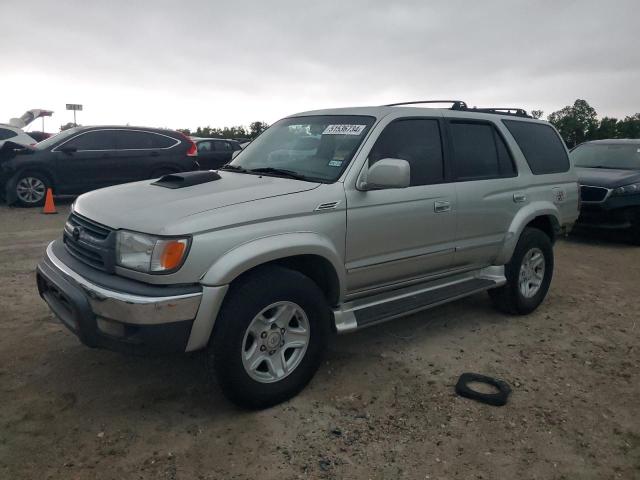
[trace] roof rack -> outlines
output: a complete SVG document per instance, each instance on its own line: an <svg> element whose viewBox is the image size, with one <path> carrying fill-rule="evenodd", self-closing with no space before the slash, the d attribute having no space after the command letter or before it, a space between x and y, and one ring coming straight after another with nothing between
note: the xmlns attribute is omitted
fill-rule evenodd
<svg viewBox="0 0 640 480"><path fill-rule="evenodd" d="M451 103L450 110L463 111L481 113L488 113L533 118L524 109L516 107L501 107L483 108L473 107L471 108L467 106L466 102L459 100L424 100L420 101L415 101L394 103L385 105L383 106L399 106L420 104Z"/></svg>
<svg viewBox="0 0 640 480"><path fill-rule="evenodd" d="M525 109L514 107L502 107L482 108L474 107L465 109L465 110L470 112L487 113L491 113L496 114L518 116L523 117L532 118Z"/></svg>
<svg viewBox="0 0 640 480"><path fill-rule="evenodd" d="M385 105L383 106L398 106L420 104L447 103L451 103L452 105L450 108L453 110L463 110L468 108L465 102L460 100L424 100L422 101L415 101L394 103Z"/></svg>

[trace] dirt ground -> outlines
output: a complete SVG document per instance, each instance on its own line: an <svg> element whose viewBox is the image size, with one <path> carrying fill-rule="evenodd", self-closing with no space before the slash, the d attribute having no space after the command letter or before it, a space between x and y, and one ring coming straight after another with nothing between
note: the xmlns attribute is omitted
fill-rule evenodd
<svg viewBox="0 0 640 480"><path fill-rule="evenodd" d="M539 310L527 317L509 317L495 312L484 294L334 340L317 377L296 399L262 412L244 412L230 405L215 386L207 386L200 355L142 358L86 348L53 317L35 290L34 269L48 242L60 235L69 205L59 205L60 215L44 216L37 210L8 209L0 205L0 479L294 479L298 478L417 479L640 479L640 320L640 249L614 239L577 235L556 245L556 271L549 295ZM510 402L500 409L455 396L453 386L460 374L469 370L503 378L514 387Z"/></svg>

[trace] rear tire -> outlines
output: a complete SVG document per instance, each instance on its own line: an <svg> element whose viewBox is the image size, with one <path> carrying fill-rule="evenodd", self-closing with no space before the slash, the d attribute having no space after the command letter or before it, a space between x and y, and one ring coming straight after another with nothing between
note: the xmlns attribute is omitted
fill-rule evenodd
<svg viewBox="0 0 640 480"><path fill-rule="evenodd" d="M303 389L317 371L325 351L330 333L330 311L323 293L312 280L298 272L277 266L265 266L232 283L217 319L212 337L206 355L207 367L211 379L215 376L225 396L236 405L251 409L266 408L291 398Z"/></svg>
<svg viewBox="0 0 640 480"><path fill-rule="evenodd" d="M547 234L536 228L526 227L522 233L510 261L505 267L505 274L507 282L504 286L488 291L489 295L495 307L500 311L511 314L523 315L533 312L543 301L548 291L553 275L554 259L551 241Z"/></svg>
<svg viewBox="0 0 640 480"><path fill-rule="evenodd" d="M36 207L44 205L47 189L51 187L51 183L47 176L37 172L22 172L17 175L15 182L11 184L14 191L15 199L14 204L21 207Z"/></svg>

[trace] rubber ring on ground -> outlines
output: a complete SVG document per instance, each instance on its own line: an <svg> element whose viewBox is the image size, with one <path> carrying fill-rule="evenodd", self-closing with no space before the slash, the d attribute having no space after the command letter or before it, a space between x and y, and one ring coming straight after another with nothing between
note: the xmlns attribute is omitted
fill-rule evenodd
<svg viewBox="0 0 640 480"><path fill-rule="evenodd" d="M511 391L510 386L504 381L483 375L474 373L463 373L459 378L455 388L456 392L461 396L494 406L502 406L506 404ZM500 390L496 393L482 393L472 389L467 385L473 382L486 383Z"/></svg>

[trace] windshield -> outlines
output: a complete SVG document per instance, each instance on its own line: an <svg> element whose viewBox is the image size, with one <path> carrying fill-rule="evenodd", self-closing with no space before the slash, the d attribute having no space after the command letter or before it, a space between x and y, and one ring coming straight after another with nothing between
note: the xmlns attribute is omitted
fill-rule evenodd
<svg viewBox="0 0 640 480"><path fill-rule="evenodd" d="M71 136L79 131L81 127L76 127L69 129L65 130L42 141L37 143L34 148L38 150L46 150L48 149L60 141Z"/></svg>
<svg viewBox="0 0 640 480"><path fill-rule="evenodd" d="M286 118L273 125L246 147L230 165L237 170L250 171L258 169L260 173L287 176L296 176L304 180L326 183L331 183L337 180L352 158L376 119L368 116L324 115Z"/></svg>
<svg viewBox="0 0 640 480"><path fill-rule="evenodd" d="M574 166L579 167L596 167L616 169L640 169L640 143L636 144L591 144L587 143L579 146L573 150L570 154Z"/></svg>

